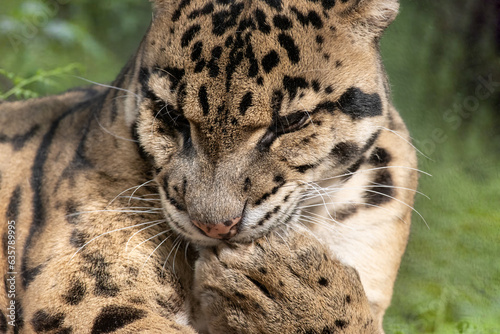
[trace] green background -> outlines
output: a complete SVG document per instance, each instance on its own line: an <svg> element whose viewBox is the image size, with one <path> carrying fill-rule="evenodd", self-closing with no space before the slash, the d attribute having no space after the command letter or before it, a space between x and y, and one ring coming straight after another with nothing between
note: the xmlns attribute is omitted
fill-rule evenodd
<svg viewBox="0 0 500 334"><path fill-rule="evenodd" d="M411 238L395 288L393 303L386 316L385 327L387 333L500 333L500 1L458 0L401 0L401 15L382 39L383 58L391 80L394 101L410 128L416 147L420 149L420 169L433 176L421 175L420 190L431 199L417 194L416 209L426 220L414 215ZM132 55L151 19L150 5L145 0L95 1L73 0L41 0L35 1L1 0L0 9L0 76L0 97L11 99L51 94L75 86L87 85L73 74L102 84L111 82L127 59Z"/></svg>

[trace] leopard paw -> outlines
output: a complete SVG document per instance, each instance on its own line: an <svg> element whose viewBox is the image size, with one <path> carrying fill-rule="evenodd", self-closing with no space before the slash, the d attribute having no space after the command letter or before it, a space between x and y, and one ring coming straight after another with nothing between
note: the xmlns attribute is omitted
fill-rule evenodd
<svg viewBox="0 0 500 334"><path fill-rule="evenodd" d="M296 233L291 231L285 239L272 235L248 245L221 245L215 248L204 249L196 266L195 275L195 293L199 299L201 310L211 333L377 333L365 294L358 275L355 270L342 264L331 256L327 249L314 238Z"/></svg>

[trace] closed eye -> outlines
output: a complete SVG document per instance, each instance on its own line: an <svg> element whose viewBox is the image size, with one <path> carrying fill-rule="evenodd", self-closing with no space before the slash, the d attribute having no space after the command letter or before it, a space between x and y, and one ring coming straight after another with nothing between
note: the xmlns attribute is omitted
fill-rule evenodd
<svg viewBox="0 0 500 334"><path fill-rule="evenodd" d="M310 120L309 113L304 111L300 111L289 115L280 117L277 119L275 124L276 128L276 135L280 135L289 133L297 131L303 128L308 122Z"/></svg>
<svg viewBox="0 0 500 334"><path fill-rule="evenodd" d="M306 126L310 123L310 114L306 111L301 111L289 115L276 118L272 125L270 126L268 130L261 139L257 146L259 151L265 151L269 149L272 144L279 136L290 133L300 130Z"/></svg>

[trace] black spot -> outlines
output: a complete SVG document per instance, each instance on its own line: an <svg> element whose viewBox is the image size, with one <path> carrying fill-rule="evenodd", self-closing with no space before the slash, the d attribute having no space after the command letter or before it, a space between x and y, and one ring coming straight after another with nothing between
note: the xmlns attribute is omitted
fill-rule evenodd
<svg viewBox="0 0 500 334"><path fill-rule="evenodd" d="M70 243L71 245L76 248L80 248L84 246L86 244L88 237L89 236L85 233L77 229L73 229L72 234L71 232Z"/></svg>
<svg viewBox="0 0 500 334"><path fill-rule="evenodd" d="M172 21L174 22L178 20L179 20L182 10L191 3L191 0L182 0L178 7L175 11L172 17Z"/></svg>
<svg viewBox="0 0 500 334"><path fill-rule="evenodd" d="M235 26L238 18L242 12L244 5L243 3L233 3L230 8L230 10L225 10L212 14L213 33L218 36L222 36L228 29Z"/></svg>
<svg viewBox="0 0 500 334"><path fill-rule="evenodd" d="M262 197L255 202L256 207L257 206L260 205L265 201L271 196L271 193L265 193Z"/></svg>
<svg viewBox="0 0 500 334"><path fill-rule="evenodd" d="M329 281L326 278L322 277L321 277L318 282L321 286L327 287L329 285Z"/></svg>
<svg viewBox="0 0 500 334"><path fill-rule="evenodd" d="M295 43L294 39L290 36L284 33L280 33L278 37L278 40L281 46L287 51L288 57L292 63L297 64L300 60L300 53L299 49Z"/></svg>
<svg viewBox="0 0 500 334"><path fill-rule="evenodd" d="M332 91L334 91L332 86L327 86L325 89L325 93L330 94L334 92Z"/></svg>
<svg viewBox="0 0 500 334"><path fill-rule="evenodd" d="M330 154L334 159L338 160L338 164L346 164L350 162L356 158L360 153L360 149L358 145L353 142L340 142L331 150Z"/></svg>
<svg viewBox="0 0 500 334"><path fill-rule="evenodd" d="M64 294L63 299L67 304L72 305L78 305L84 298L87 290L86 286L82 281L78 280L76 280L72 285L65 295Z"/></svg>
<svg viewBox="0 0 500 334"><path fill-rule="evenodd" d="M373 182L373 186L368 189L365 193L364 197L366 200L366 204L373 206L378 206L384 203L391 201L394 196L393 182L392 177L390 171L383 169L385 170L379 170L377 176Z"/></svg>
<svg viewBox="0 0 500 334"><path fill-rule="evenodd" d="M357 213L358 209L356 206L352 206L352 207L345 209L337 211L335 211L334 216L334 218L338 221L343 221Z"/></svg>
<svg viewBox="0 0 500 334"><path fill-rule="evenodd" d="M203 59L201 59L196 65L194 71L195 73L199 73L203 70L206 65L206 61Z"/></svg>
<svg viewBox="0 0 500 334"><path fill-rule="evenodd" d="M320 45L321 45L324 43L324 39L323 36L319 35L317 35L316 38L316 43Z"/></svg>
<svg viewBox="0 0 500 334"><path fill-rule="evenodd" d="M278 183L281 187L284 183L285 185L285 180L281 175L277 175L277 177L276 175L273 181L276 183Z"/></svg>
<svg viewBox="0 0 500 334"><path fill-rule="evenodd" d="M304 165L292 167L295 169L300 173L304 174L306 172L311 169L315 168L316 166L317 165L310 164L308 165Z"/></svg>
<svg viewBox="0 0 500 334"><path fill-rule="evenodd" d="M294 99L296 97L298 89L304 89L309 87L309 86L306 80L302 77L293 77L285 76L283 80L283 85L285 89L289 94L290 100Z"/></svg>
<svg viewBox="0 0 500 334"><path fill-rule="evenodd" d="M265 0L263 1L271 7L279 11L283 10L282 9L282 1L280 0Z"/></svg>
<svg viewBox="0 0 500 334"><path fill-rule="evenodd" d="M203 115L205 116L208 115L210 106L209 106L207 90L206 89L206 85L205 87L204 85L200 87L198 94L199 101L203 111Z"/></svg>
<svg viewBox="0 0 500 334"><path fill-rule="evenodd" d="M345 299L346 303L349 303L347 304L351 303L351 296L350 295L346 295Z"/></svg>
<svg viewBox="0 0 500 334"><path fill-rule="evenodd" d="M268 273L266 269L267 268L261 267L259 268L259 272L260 272L264 275L266 275Z"/></svg>
<svg viewBox="0 0 500 334"><path fill-rule="evenodd" d="M252 184L250 178L247 177L244 182L244 186L243 188L244 192L248 192L250 189Z"/></svg>
<svg viewBox="0 0 500 334"><path fill-rule="evenodd" d="M183 47L187 47L189 44L196 36L201 29L201 26L197 24L189 28L183 35L181 39L181 46Z"/></svg>
<svg viewBox="0 0 500 334"><path fill-rule="evenodd" d="M191 56L191 59L193 62L198 60L200 57L202 53L203 49L203 44L200 40L193 45Z"/></svg>
<svg viewBox="0 0 500 334"><path fill-rule="evenodd" d="M272 50L262 58L262 65L265 72L268 73L275 67L279 64L280 59L278 53L274 50Z"/></svg>
<svg viewBox="0 0 500 334"><path fill-rule="evenodd" d="M378 147L376 148L375 148L368 161L371 164L377 167L382 167L387 166L390 162L392 158L389 152L388 153L385 149Z"/></svg>
<svg viewBox="0 0 500 334"><path fill-rule="evenodd" d="M253 48L248 38L248 43L246 51L246 56L248 59L250 64L249 69L248 76L250 77L254 77L258 75L259 65L258 67L258 62L253 51Z"/></svg>
<svg viewBox="0 0 500 334"><path fill-rule="evenodd" d="M214 9L214 7L213 3L208 3L203 7L199 9L197 9L191 12L188 16L189 19L194 19L204 15L207 15L212 13Z"/></svg>
<svg viewBox="0 0 500 334"><path fill-rule="evenodd" d="M347 173L354 174L358 171L362 164L365 160L364 156L363 158L362 156L361 158L349 167L347 169Z"/></svg>
<svg viewBox="0 0 500 334"><path fill-rule="evenodd" d="M334 7L336 1L334 0L322 0L322 5L325 10L328 10ZM342 2L346 3L346 0L342 0Z"/></svg>
<svg viewBox="0 0 500 334"><path fill-rule="evenodd" d="M118 286L111 280L112 276L109 269L109 264L101 254L95 253L90 254L83 254L82 257L89 263L82 267L83 271L95 278L95 283L94 294L97 296L114 297L118 294L120 290Z"/></svg>
<svg viewBox="0 0 500 334"><path fill-rule="evenodd" d="M341 96L337 103L339 109L344 113L348 115L353 119L360 119L366 117L373 117L377 116L382 115L382 102L380 97L378 93L371 94L367 94L355 87L351 87Z"/></svg>
<svg viewBox="0 0 500 334"><path fill-rule="evenodd" d="M31 321L31 323L36 333L37 332L41 332L52 331L61 328L63 322L65 317L64 313L59 313L52 315L43 310L38 310L34 315Z"/></svg>
<svg viewBox="0 0 500 334"><path fill-rule="evenodd" d="M256 9L255 14L257 22L258 28L259 30L265 34L269 34L271 30L271 28L269 24L267 23L267 19L265 14L262 10L258 9Z"/></svg>
<svg viewBox="0 0 500 334"><path fill-rule="evenodd" d="M212 52L212 56L211 60L207 63L207 67L209 70L209 76L213 78L217 77L219 74L219 67L218 62L220 57L222 53L222 47L218 46L213 48Z"/></svg>
<svg viewBox="0 0 500 334"><path fill-rule="evenodd" d="M296 16L300 23L304 26L308 26L309 24L313 25L313 27L317 29L321 29L323 27L323 23L321 18L317 12L310 10L307 15L306 15L302 13L295 7L291 7L291 11L295 13Z"/></svg>
<svg viewBox="0 0 500 334"><path fill-rule="evenodd" d="M348 321L339 319L335 321L335 326L341 329L345 329L348 325Z"/></svg>
<svg viewBox="0 0 500 334"><path fill-rule="evenodd" d="M258 77L257 80L257 84L261 86L265 83L264 82L263 77Z"/></svg>
<svg viewBox="0 0 500 334"><path fill-rule="evenodd" d="M249 92L245 94L242 99L239 106L239 110L241 115L245 115L247 110L252 106L253 106L253 94L250 92Z"/></svg>
<svg viewBox="0 0 500 334"><path fill-rule="evenodd" d="M317 93L319 92L321 88L319 82L317 80L313 80L311 83L313 90Z"/></svg>
<svg viewBox="0 0 500 334"><path fill-rule="evenodd" d="M340 60L336 61L335 66L338 68L342 66L343 65L342 61L338 61Z"/></svg>
<svg viewBox="0 0 500 334"><path fill-rule="evenodd" d="M275 15L273 19L273 22L275 26L281 30L288 30L292 28L292 23L289 18L284 15Z"/></svg>
<svg viewBox="0 0 500 334"><path fill-rule="evenodd" d="M127 325L143 318L146 316L146 311L127 306L110 305L103 308L100 313L95 320L91 333L93 334L110 333L126 326Z"/></svg>

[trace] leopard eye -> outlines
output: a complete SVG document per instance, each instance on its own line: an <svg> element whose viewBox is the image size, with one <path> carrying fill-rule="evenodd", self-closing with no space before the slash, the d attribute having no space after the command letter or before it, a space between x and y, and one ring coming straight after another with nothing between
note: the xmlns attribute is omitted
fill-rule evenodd
<svg viewBox="0 0 500 334"><path fill-rule="evenodd" d="M280 117L276 123L276 134L279 135L285 134L297 131L303 128L307 124L310 119L309 113L304 111L300 111L290 115Z"/></svg>

